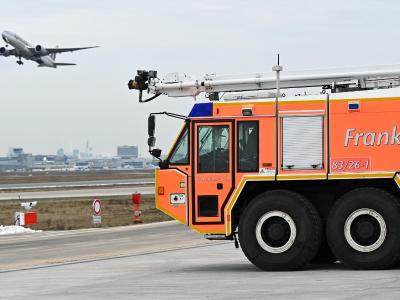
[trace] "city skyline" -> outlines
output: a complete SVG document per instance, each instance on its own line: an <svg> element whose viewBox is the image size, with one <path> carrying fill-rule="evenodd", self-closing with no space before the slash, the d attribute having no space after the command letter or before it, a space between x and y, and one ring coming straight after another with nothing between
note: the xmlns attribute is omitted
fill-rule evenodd
<svg viewBox="0 0 400 300"><path fill-rule="evenodd" d="M0 153L0 157L4 157L8 156L12 153L13 149L23 149L23 153L29 153L35 155L57 155L61 150L65 155L69 155L73 156L75 151L77 150L81 153L87 153L87 144L89 141L88 139L83 147L71 147L67 149L64 147L57 147L54 151L44 152L35 152L31 151L27 148L21 145L13 146L9 146L7 151L4 153ZM104 157L113 157L118 156L118 148L123 147L136 147L138 152L138 157L148 158L148 155L144 155L140 152L140 148L136 145L130 145L124 144L115 146L115 151L112 153L107 153L95 151L97 150L89 144L90 146L90 153L95 156Z"/></svg>

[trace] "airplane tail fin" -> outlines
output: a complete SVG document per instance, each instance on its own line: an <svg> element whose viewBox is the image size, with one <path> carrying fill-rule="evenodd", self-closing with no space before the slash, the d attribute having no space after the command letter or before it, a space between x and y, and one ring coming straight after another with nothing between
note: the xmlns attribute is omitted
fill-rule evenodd
<svg viewBox="0 0 400 300"><path fill-rule="evenodd" d="M50 53L49 55L52 60L55 61L56 59L56 53ZM57 48L55 49L59 48L58 44L55 48Z"/></svg>

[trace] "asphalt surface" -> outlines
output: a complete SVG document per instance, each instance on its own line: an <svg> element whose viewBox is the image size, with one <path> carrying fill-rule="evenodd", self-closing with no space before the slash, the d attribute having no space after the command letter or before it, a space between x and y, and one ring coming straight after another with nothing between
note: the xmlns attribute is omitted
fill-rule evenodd
<svg viewBox="0 0 400 300"><path fill-rule="evenodd" d="M111 196L117 196L130 195L133 193L150 194L154 194L154 187L152 186L142 187L144 186L136 186L134 187L124 187L102 188L88 188L74 189L60 190L50 191L46 190L38 191L26 191L0 192L0 201L9 200L35 200L46 199L69 198L98 197Z"/></svg>
<svg viewBox="0 0 400 300"><path fill-rule="evenodd" d="M0 184L0 190L11 190L34 189L57 188L68 187L90 187L113 186L136 185L140 185L154 183L154 178L139 178L137 179L124 179L102 180L76 181L58 182L42 182L30 183L8 184Z"/></svg>
<svg viewBox="0 0 400 300"><path fill-rule="evenodd" d="M34 233L0 236L0 273L5 271L22 269L61 263L68 263L77 261L99 259L120 256L133 255L199 245L204 245L212 243L175 221L158 223L108 228L96 228L68 231L46 231Z"/></svg>
<svg viewBox="0 0 400 300"><path fill-rule="evenodd" d="M249 263L240 250L234 248L231 242L210 242L203 239L200 235L190 232L185 226L170 222L169 223L122 228L87 230L73 232L43 233L28 235L0 237L0 295L0 299L194 299L386 299L400 299L400 270L374 271L349 271L340 264L309 266L305 270L293 272L262 272Z"/></svg>

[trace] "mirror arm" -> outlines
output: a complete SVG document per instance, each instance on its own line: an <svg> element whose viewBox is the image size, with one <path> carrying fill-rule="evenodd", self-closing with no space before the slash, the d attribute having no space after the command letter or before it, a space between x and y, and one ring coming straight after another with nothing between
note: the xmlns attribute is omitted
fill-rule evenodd
<svg viewBox="0 0 400 300"><path fill-rule="evenodd" d="M176 114L167 112L163 111L165 112L152 113L149 115L166 115L171 117L180 119L184 120L188 120L188 117L183 115Z"/></svg>
<svg viewBox="0 0 400 300"><path fill-rule="evenodd" d="M173 113L171 113L164 111L165 112L151 113L150 116L159 115L167 115L167 116L184 120L187 122L191 120L186 116ZM153 146L149 141L149 149L148 151L150 155L159 160L159 166L165 168L169 165L169 162L167 160L163 160L155 155L154 155L152 147ZM140 98L140 102L146 102L151 100L157 97L162 94L158 94L154 96L153 97L142 101L141 96L142 98L142 96L141 92L139 96ZM150 136L149 139L152 138L154 138L154 136Z"/></svg>

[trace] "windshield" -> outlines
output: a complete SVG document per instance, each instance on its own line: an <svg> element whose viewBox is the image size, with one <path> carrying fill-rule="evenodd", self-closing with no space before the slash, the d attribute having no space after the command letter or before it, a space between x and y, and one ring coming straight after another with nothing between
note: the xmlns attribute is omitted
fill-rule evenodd
<svg viewBox="0 0 400 300"><path fill-rule="evenodd" d="M177 142L176 143L172 152L169 159L170 164L176 165L183 164L189 164L189 136L188 125L186 125Z"/></svg>

